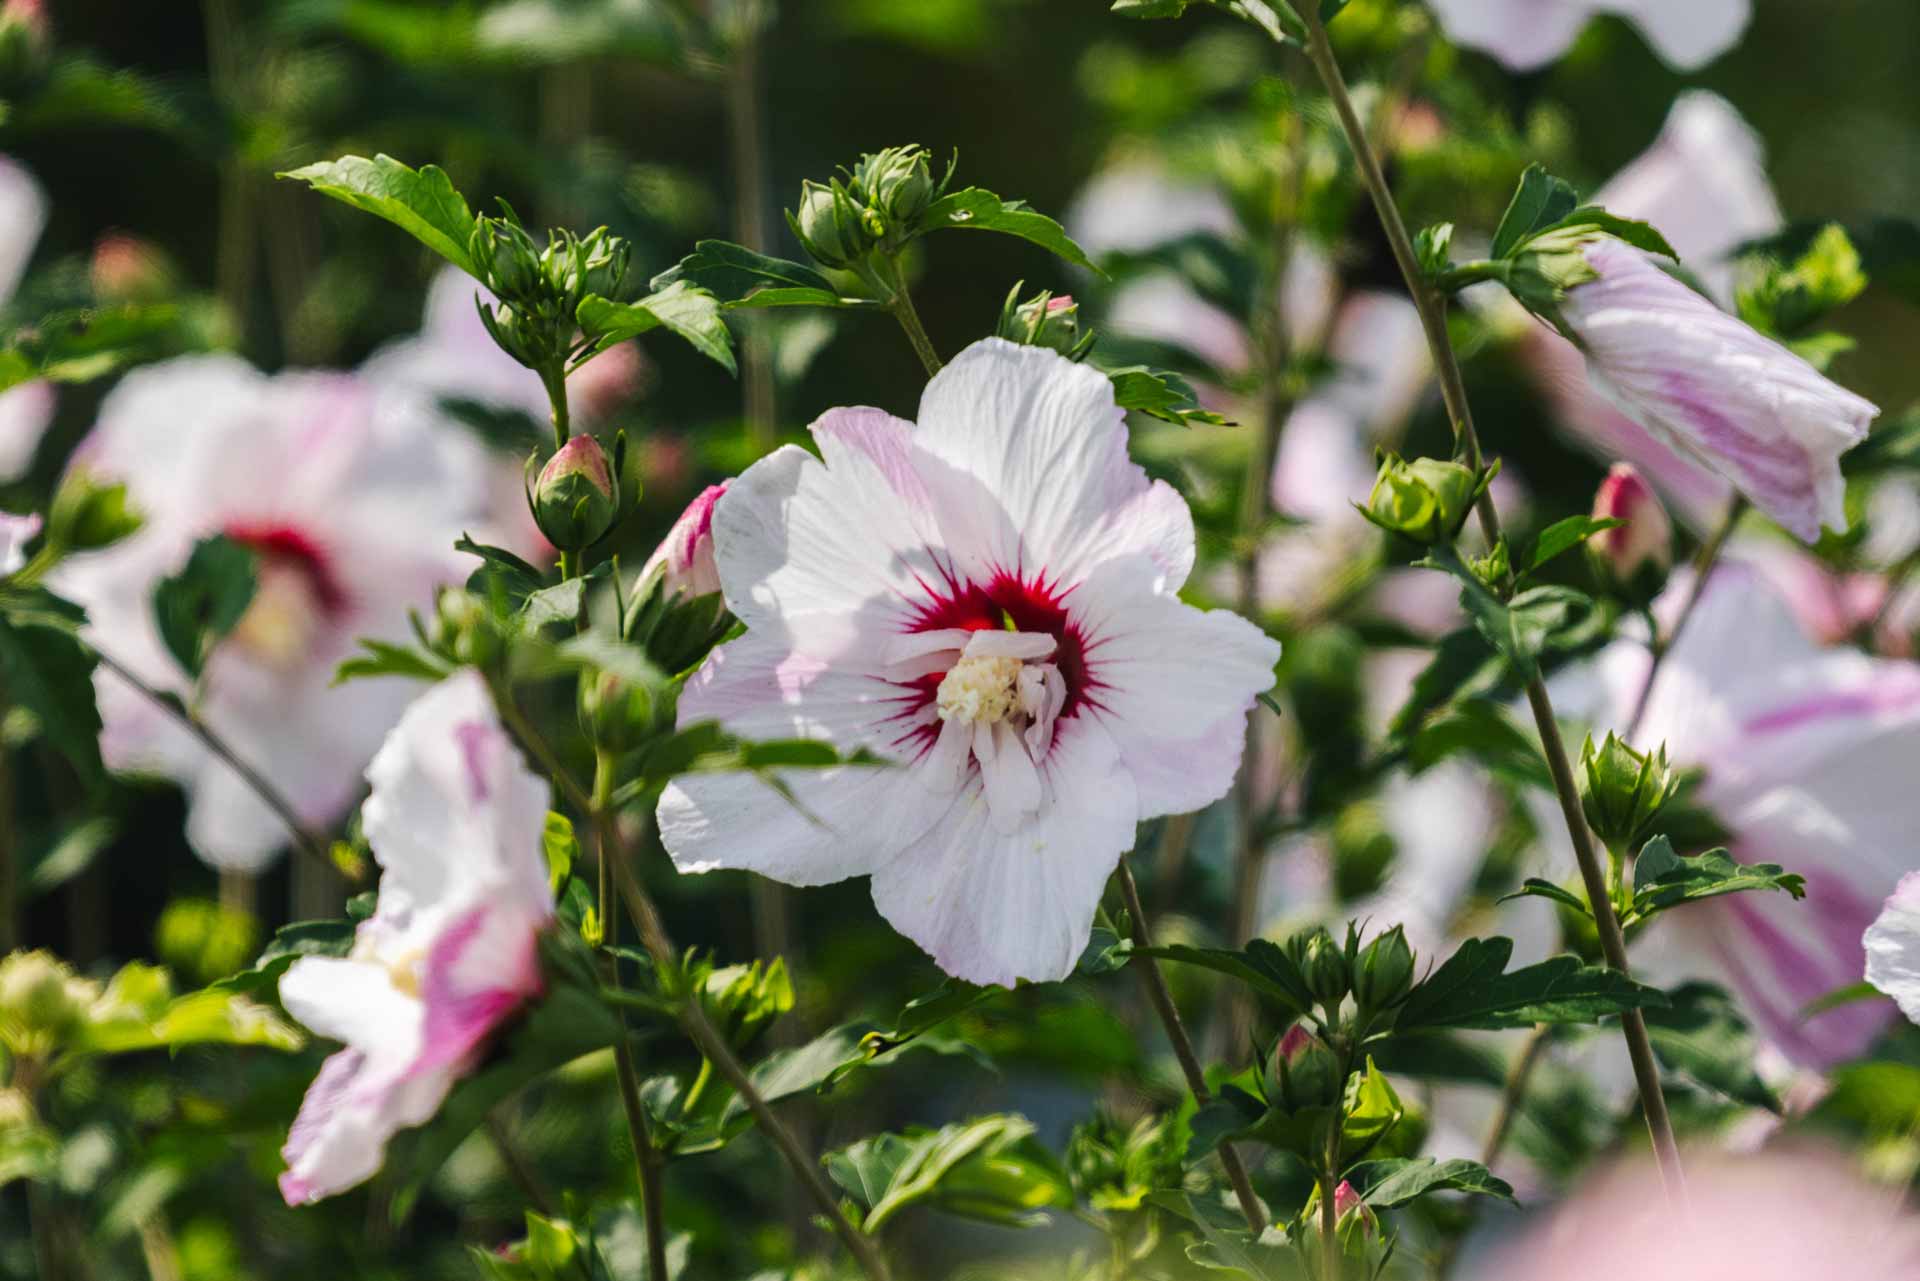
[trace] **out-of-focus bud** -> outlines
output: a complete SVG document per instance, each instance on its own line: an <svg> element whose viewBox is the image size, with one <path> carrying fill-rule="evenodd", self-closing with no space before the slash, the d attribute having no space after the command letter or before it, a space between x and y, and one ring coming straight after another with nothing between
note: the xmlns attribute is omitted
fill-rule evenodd
<svg viewBox="0 0 1920 1281"><path fill-rule="evenodd" d="M505 652L505 638L499 622L487 601L463 589L450 588L442 591L436 601L436 628L432 645L436 652L458 664L489 669Z"/></svg>
<svg viewBox="0 0 1920 1281"><path fill-rule="evenodd" d="M1078 361L1093 345L1094 335L1080 330L1078 305L1071 296L1055 296L1045 291L1024 301L1019 298L1021 284L1016 284L1006 299L996 330L997 336L1024 345L1047 347Z"/></svg>
<svg viewBox="0 0 1920 1281"><path fill-rule="evenodd" d="M872 216L865 223L877 237L894 246L916 231L920 218L934 197L935 185L930 172L928 153L918 145L888 148L880 152L862 156L853 174L850 193Z"/></svg>
<svg viewBox="0 0 1920 1281"><path fill-rule="evenodd" d="M1335 1189L1334 1200L1337 1228L1342 1238L1342 1243L1350 1248L1364 1243L1365 1239L1379 1237L1380 1226L1375 1213L1348 1181L1342 1179Z"/></svg>
<svg viewBox="0 0 1920 1281"><path fill-rule="evenodd" d="M830 268L846 267L863 257L874 246L876 238L861 216L859 209L844 187L836 180L825 186L804 180L797 212L788 215L790 225L806 251L819 263Z"/></svg>
<svg viewBox="0 0 1920 1281"><path fill-rule="evenodd" d="M150 242L129 234L114 232L97 239L90 262L90 279L95 296L102 301L117 302L158 300L174 292L178 284L177 273L165 255Z"/></svg>
<svg viewBox="0 0 1920 1281"><path fill-rule="evenodd" d="M125 484L101 482L83 468L75 467L64 477L50 507L47 521L48 541L63 553L96 550L127 537L140 527L141 517L130 504Z"/></svg>
<svg viewBox="0 0 1920 1281"><path fill-rule="evenodd" d="M1343 1086L1337 1059L1330 1047L1303 1024L1296 1023L1284 1034L1274 1051L1272 1078L1278 1089L1278 1100L1292 1113L1307 1108L1332 1106L1339 1099Z"/></svg>
<svg viewBox="0 0 1920 1281"><path fill-rule="evenodd" d="M1595 519L1618 519L1625 523L1596 533L1587 544L1596 566L1612 582L1650 601L1658 592L1672 563L1673 528L1667 512L1639 472L1631 464L1615 463L1597 491L1592 513Z"/></svg>
<svg viewBox="0 0 1920 1281"><path fill-rule="evenodd" d="M51 31L42 0L5 0L0 5L0 84L34 77L46 69L51 51Z"/></svg>
<svg viewBox="0 0 1920 1281"><path fill-rule="evenodd" d="M1337 1005L1349 992L1352 978L1351 969L1345 952L1326 930L1322 928L1296 936L1286 945L1315 1000L1326 1005Z"/></svg>
<svg viewBox="0 0 1920 1281"><path fill-rule="evenodd" d="M1664 745L1654 753L1639 752L1610 732L1598 748L1589 736L1582 752L1581 797L1586 820L1598 838L1614 851L1632 850L1653 833L1652 823L1681 790L1682 778L1669 766Z"/></svg>
<svg viewBox="0 0 1920 1281"><path fill-rule="evenodd" d="M155 928L156 953L171 967L199 983L209 983L242 970L258 950L258 926L252 914L207 899L187 898L173 901L162 912Z"/></svg>
<svg viewBox="0 0 1920 1281"><path fill-rule="evenodd" d="M667 596L698 597L720 593L721 587L713 545L712 527L714 512L731 481L724 481L706 489L691 502L643 568L641 577L644 582L657 568L662 573L661 590Z"/></svg>
<svg viewBox="0 0 1920 1281"><path fill-rule="evenodd" d="M1452 542L1493 475L1494 468L1480 474L1462 463L1425 458L1407 461L1394 454L1383 457L1364 515L1377 526L1428 546Z"/></svg>
<svg viewBox="0 0 1920 1281"><path fill-rule="evenodd" d="M582 726L596 746L614 752L626 751L641 744L658 724L672 722L670 702L662 716L660 705L665 694L603 670L582 674L579 691L579 712Z"/></svg>
<svg viewBox="0 0 1920 1281"><path fill-rule="evenodd" d="M532 490L532 511L542 534L557 548L575 552L600 540L614 524L618 508L618 486L604 450L592 436L575 435L542 468Z"/></svg>
<svg viewBox="0 0 1920 1281"><path fill-rule="evenodd" d="M76 975L70 966L46 951L15 952L0 960L0 1043L14 1056L44 1055L58 1046L60 1040L82 1021L100 993L99 985Z"/></svg>
<svg viewBox="0 0 1920 1281"><path fill-rule="evenodd" d="M1391 1009L1402 1001L1410 990L1415 967L1414 953L1406 939L1403 927L1397 925L1373 940L1361 953L1355 969L1353 985L1355 998L1363 1011L1376 1013Z"/></svg>

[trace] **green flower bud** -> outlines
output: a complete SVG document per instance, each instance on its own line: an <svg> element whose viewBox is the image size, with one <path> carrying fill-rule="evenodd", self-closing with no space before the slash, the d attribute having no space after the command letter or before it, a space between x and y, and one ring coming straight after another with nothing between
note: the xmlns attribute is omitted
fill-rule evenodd
<svg viewBox="0 0 1920 1281"><path fill-rule="evenodd" d="M469 252L475 263L477 275L498 298L510 303L530 301L537 296L545 280L541 254L526 231L514 219L483 216L477 219L469 244Z"/></svg>
<svg viewBox="0 0 1920 1281"><path fill-rule="evenodd" d="M99 985L78 976L67 964L46 951L15 952L0 961L0 1041L15 1055L44 1054L57 1047L59 1040L85 1019L88 1010L100 994Z"/></svg>
<svg viewBox="0 0 1920 1281"><path fill-rule="evenodd" d="M1091 347L1094 336L1090 333L1083 335L1080 329L1078 305L1070 295L1056 296L1046 291L1022 302L1019 298L1020 285L1016 285L1006 300L996 331L997 336L1024 345L1046 347L1074 359L1080 359Z"/></svg>
<svg viewBox="0 0 1920 1281"><path fill-rule="evenodd" d="M865 224L878 237L896 245L918 229L919 220L934 197L935 185L930 172L928 153L918 145L891 148L861 157L849 185L849 195L869 212L879 215L877 227L872 219Z"/></svg>
<svg viewBox="0 0 1920 1281"><path fill-rule="evenodd" d="M861 218L860 211L845 189L837 180L824 187L809 181L803 182L798 212L788 215L790 224L801 244L818 263L831 268L846 267L858 260L873 248L876 238Z"/></svg>
<svg viewBox="0 0 1920 1281"><path fill-rule="evenodd" d="M1354 974L1354 995L1361 1008L1369 1012L1385 1011L1399 1004L1410 990L1415 967L1415 955L1406 940L1403 927L1397 925L1376 938L1361 953Z"/></svg>
<svg viewBox="0 0 1920 1281"><path fill-rule="evenodd" d="M36 78L47 70L51 56L51 31L42 0L5 0L0 5L0 83L24 82Z"/></svg>
<svg viewBox="0 0 1920 1281"><path fill-rule="evenodd" d="M1283 1036L1274 1049L1272 1079L1277 1089L1277 1101L1290 1112L1333 1105L1340 1099L1344 1085L1337 1059L1330 1047L1303 1024L1294 1024Z"/></svg>
<svg viewBox="0 0 1920 1281"><path fill-rule="evenodd" d="M505 651L505 637L499 621L486 600L466 590L446 588L436 599L436 630L432 645L436 652L456 663L486 669L498 661Z"/></svg>
<svg viewBox="0 0 1920 1281"><path fill-rule="evenodd" d="M1653 834L1652 823L1681 790L1683 779L1669 766L1664 745L1655 753L1641 753L1611 733L1597 749L1590 735L1583 745L1581 779L1582 807L1589 825L1601 841L1614 850L1634 849Z"/></svg>
<svg viewBox="0 0 1920 1281"><path fill-rule="evenodd" d="M555 547L574 552L600 540L613 526L618 509L618 487L604 451L594 437L578 434L567 441L542 468L532 490L532 509L538 527Z"/></svg>
<svg viewBox="0 0 1920 1281"><path fill-rule="evenodd" d="M1492 469L1480 474L1461 463L1424 458L1407 461L1395 455L1384 456L1364 514L1377 526L1429 546L1452 542L1494 473Z"/></svg>
<svg viewBox="0 0 1920 1281"><path fill-rule="evenodd" d="M1323 928L1296 936L1287 943L1287 950L1299 969L1313 998L1324 1005L1337 1005L1349 993L1352 977L1346 951Z"/></svg>
<svg viewBox="0 0 1920 1281"><path fill-rule="evenodd" d="M640 745L659 724L671 722L671 701L667 700L666 714L662 716L660 705L664 698L646 686L634 684L610 672L602 671L582 673L579 688L579 713L582 727L597 747L616 752L626 751Z"/></svg>
<svg viewBox="0 0 1920 1281"><path fill-rule="evenodd" d="M47 533L48 542L63 552L96 550L110 545L139 530L142 518L129 502L125 484L103 482L82 468L74 468L63 479L48 512Z"/></svg>

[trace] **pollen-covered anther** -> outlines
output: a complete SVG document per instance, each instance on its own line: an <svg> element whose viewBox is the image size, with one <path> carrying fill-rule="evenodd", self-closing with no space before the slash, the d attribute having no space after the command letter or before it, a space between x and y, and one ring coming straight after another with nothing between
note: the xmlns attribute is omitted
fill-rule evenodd
<svg viewBox="0 0 1920 1281"><path fill-rule="evenodd" d="M1008 657L962 657L949 671L939 685L936 696L937 713L942 720L956 720L968 723L994 724L1002 720L1016 707L1016 685L1023 666L1020 659Z"/></svg>

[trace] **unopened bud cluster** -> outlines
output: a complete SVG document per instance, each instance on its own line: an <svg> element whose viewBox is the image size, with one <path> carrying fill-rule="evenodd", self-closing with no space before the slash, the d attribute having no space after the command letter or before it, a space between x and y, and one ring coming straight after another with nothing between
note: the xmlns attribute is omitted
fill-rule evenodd
<svg viewBox="0 0 1920 1281"><path fill-rule="evenodd" d="M498 298L495 305L479 304L480 316L500 348L530 368L545 369L565 360L573 348L578 307L589 296L617 298L627 275L631 245L602 226L583 237L563 228L549 231L545 246L539 248L509 208L503 216L478 218L468 246L476 274Z"/></svg>
<svg viewBox="0 0 1920 1281"><path fill-rule="evenodd" d="M922 216L946 186L932 178L927 151L915 144L862 155L855 166L824 184L804 181L797 208L786 215L796 237L814 260L828 268L848 268L862 261L872 251L896 252L921 229Z"/></svg>
<svg viewBox="0 0 1920 1281"><path fill-rule="evenodd" d="M1406 460L1391 454L1383 456L1376 480L1362 513L1375 525L1429 547L1451 543L1498 470L1497 466L1478 471L1462 463L1428 458Z"/></svg>
<svg viewBox="0 0 1920 1281"><path fill-rule="evenodd" d="M1654 833L1653 823L1681 790L1684 779L1669 766L1664 745L1656 752L1639 752L1610 732L1597 748L1590 736L1583 746L1580 783L1581 799L1586 819L1594 834L1612 850L1634 849Z"/></svg>

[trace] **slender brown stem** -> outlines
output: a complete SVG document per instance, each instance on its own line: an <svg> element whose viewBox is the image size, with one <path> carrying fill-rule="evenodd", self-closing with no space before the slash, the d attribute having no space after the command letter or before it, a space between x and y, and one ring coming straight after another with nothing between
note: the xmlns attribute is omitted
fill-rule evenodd
<svg viewBox="0 0 1920 1281"><path fill-rule="evenodd" d="M1157 960L1150 957L1135 957L1135 964L1143 962L1142 979L1150 1000L1159 1016L1191 1092L1201 1106L1208 1104L1213 1096ZM1250 1229L1256 1235L1266 1230L1267 1218L1237 1150L1228 1142L1221 1142L1217 1151ZM1116 871L1131 920L1135 942L1144 949L1153 947L1151 927L1127 860L1123 855Z"/></svg>
<svg viewBox="0 0 1920 1281"><path fill-rule="evenodd" d="M1491 1168L1501 1155L1524 1100L1531 1076L1542 1057L1550 1036L1550 1025L1543 1024L1534 1026L1507 1076L1500 1105L1486 1133L1483 1143L1481 1163Z"/></svg>
<svg viewBox="0 0 1920 1281"><path fill-rule="evenodd" d="M182 703L148 685L124 665L95 646L88 645L98 663L174 718L211 753L235 772L275 814L287 828L295 848L329 868L338 871L323 840L307 829L295 808L273 784L232 750L222 738Z"/></svg>
<svg viewBox="0 0 1920 1281"><path fill-rule="evenodd" d="M1677 643L1701 601L1710 578L1731 535L1746 511L1747 503L1743 496L1735 494L1721 522L1697 553L1693 568L1693 580L1676 621L1664 637L1655 634L1650 639L1652 660L1626 729L1628 742L1633 741L1647 712L1660 668Z"/></svg>
<svg viewBox="0 0 1920 1281"><path fill-rule="evenodd" d="M1446 325L1446 300L1423 276L1409 235L1379 161L1355 109L1317 7L1309 4L1300 11L1308 31L1308 54L1333 104L1400 270L1422 320L1461 456L1476 469L1484 465L1459 365ZM1577 787L1544 679L1535 674L1527 683L1527 694L1608 963L1623 974L1630 974L1622 932L1607 891L1606 875L1580 805ZM1629 1010L1620 1019L1650 1132L1670 1196L1683 1196L1677 1148L1644 1022L1637 1010ZM1490 546L1501 540L1500 519L1489 494L1483 494L1477 506L1478 519Z"/></svg>

